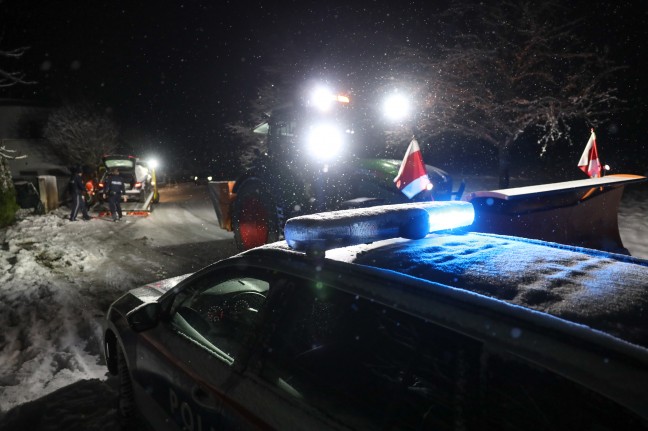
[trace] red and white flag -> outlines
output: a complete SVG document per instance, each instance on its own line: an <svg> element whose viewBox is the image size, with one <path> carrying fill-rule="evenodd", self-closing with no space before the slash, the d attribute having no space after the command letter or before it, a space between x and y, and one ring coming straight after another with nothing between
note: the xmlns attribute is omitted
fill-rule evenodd
<svg viewBox="0 0 648 431"><path fill-rule="evenodd" d="M428 177L419 146L417 141L414 138L410 143L404 158L401 164L398 174L394 180L397 187L400 190L410 199L422 191L432 189L432 184Z"/></svg>
<svg viewBox="0 0 648 431"><path fill-rule="evenodd" d="M591 129L591 135L578 163L578 167L591 178L597 178L601 176L601 165L599 160L594 129Z"/></svg>

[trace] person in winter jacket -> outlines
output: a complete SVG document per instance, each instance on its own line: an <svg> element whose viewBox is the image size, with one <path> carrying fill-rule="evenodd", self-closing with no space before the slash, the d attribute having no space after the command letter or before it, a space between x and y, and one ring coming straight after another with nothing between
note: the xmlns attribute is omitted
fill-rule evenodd
<svg viewBox="0 0 648 431"><path fill-rule="evenodd" d="M82 180L82 170L79 168L73 168L71 177L68 186L69 192L72 199L71 207L71 211L69 219L71 221L76 221L79 210L81 210L83 216L83 220L90 220L90 216L88 215L86 203L84 197L85 191L85 187Z"/></svg>
<svg viewBox="0 0 648 431"><path fill-rule="evenodd" d="M122 196L125 192L125 187L123 178L119 174L118 168L114 168L105 181L104 192L108 200L109 206L113 220L115 222L119 221L122 217L121 200Z"/></svg>

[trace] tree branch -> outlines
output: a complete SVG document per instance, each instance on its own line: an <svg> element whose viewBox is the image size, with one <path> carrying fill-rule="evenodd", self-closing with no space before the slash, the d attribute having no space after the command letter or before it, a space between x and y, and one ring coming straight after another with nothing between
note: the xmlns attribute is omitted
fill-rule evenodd
<svg viewBox="0 0 648 431"><path fill-rule="evenodd" d="M31 85L37 83L34 81L30 81L26 79L24 73L20 72L9 72L0 68L0 87L7 87L19 84ZM10 50L0 50L0 57L12 59L20 59L23 55L28 49L28 47L23 47Z"/></svg>

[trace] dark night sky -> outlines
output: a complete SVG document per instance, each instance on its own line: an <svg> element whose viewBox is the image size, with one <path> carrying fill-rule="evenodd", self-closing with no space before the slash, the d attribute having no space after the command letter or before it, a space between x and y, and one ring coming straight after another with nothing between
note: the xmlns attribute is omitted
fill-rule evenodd
<svg viewBox="0 0 648 431"><path fill-rule="evenodd" d="M312 1L277 2L249 1L80 1L0 0L0 29L3 33L0 48L31 47L19 65L37 85L12 90L17 95L40 99L82 98L100 103L112 111L128 139L151 146L168 146L202 161L219 145L233 145L224 138L223 125L240 117L259 80L259 69L288 45L313 58L333 40L335 33L369 34L371 40L363 38L365 45L336 47L341 52L348 52L350 57L359 54L352 49L363 46L379 55L383 41L404 42L426 29L425 12L436 2L417 1L401 2L381 0L360 2ZM647 1L639 0L632 2L583 2L591 34L612 52L630 71L620 88L638 104L636 112L626 120L638 138L638 129L644 128L646 106L643 73L645 69Z"/></svg>
<svg viewBox="0 0 648 431"><path fill-rule="evenodd" d="M216 134L223 119L230 120L236 109L231 109L247 88L244 77L249 75L260 53L258 43L250 42L258 36L240 13L232 13L232 6L218 2L205 2L208 6L193 2L162 7L159 2L33 2L34 7L28 7L25 1L8 1L3 4L3 16L8 19L3 46L31 46L21 64L30 79L38 80L38 85L25 89L37 97L82 98L103 103L135 138L185 145L198 141L202 146Z"/></svg>
<svg viewBox="0 0 648 431"><path fill-rule="evenodd" d="M6 0L0 4L1 23L4 37L0 47L30 46L19 66L38 85L11 89L16 95L39 99L84 99L100 102L111 110L124 130L126 139L170 146L191 152L196 159L203 160L208 149L221 144L232 145L224 139L223 123L239 118L258 81L258 71L268 57L280 51L281 38L300 41L306 37L316 45L332 31L329 25L339 18L334 5L308 6L308 2L285 3L278 7L269 2L233 1L197 1L177 2L141 1L80 2L67 0L52 2L26 0ZM296 20L295 5L300 5L300 19ZM316 36L315 29L323 30Z"/></svg>

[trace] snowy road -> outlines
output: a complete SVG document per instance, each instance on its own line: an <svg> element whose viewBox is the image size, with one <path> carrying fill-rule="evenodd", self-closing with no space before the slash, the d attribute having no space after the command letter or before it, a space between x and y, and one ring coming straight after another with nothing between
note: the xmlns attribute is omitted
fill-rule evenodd
<svg viewBox="0 0 648 431"><path fill-rule="evenodd" d="M215 213L204 186L196 186L192 183L183 183L178 186L161 189L160 203L154 206L154 210L148 217L125 217L126 223L109 223L105 228L119 237L135 256L142 255L151 256L151 252L156 253L160 263L162 277L169 277L196 270L208 264L233 254L235 250L232 233L220 229ZM129 251L125 256L134 257ZM157 276L150 280L161 278Z"/></svg>

